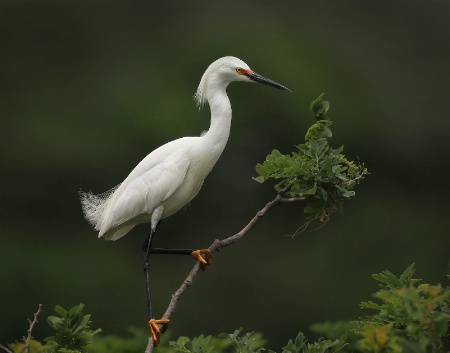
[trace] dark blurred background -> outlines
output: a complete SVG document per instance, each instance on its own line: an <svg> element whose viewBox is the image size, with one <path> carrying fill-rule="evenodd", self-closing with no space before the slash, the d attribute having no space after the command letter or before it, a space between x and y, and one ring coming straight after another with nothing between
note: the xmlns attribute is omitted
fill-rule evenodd
<svg viewBox="0 0 450 353"><path fill-rule="evenodd" d="M197 135L209 127L209 107L199 112L191 98L206 67L217 58L231 54L244 60L257 72L293 89L292 95L261 85L232 84L228 90L233 108L233 126L226 150L191 206L162 223L155 244L162 247L207 247L215 239L237 233L263 205L275 196L272 185L253 182L254 168L274 147L286 153L302 141L311 122L309 103L324 91L331 102L335 147L344 144L347 157L363 161L372 174L356 190L357 196L345 205L344 215L335 215L324 228L289 238L304 221L301 205L283 205L274 210L242 241L216 255L213 266L199 275L180 301L171 325L173 336L226 333L238 328L263 332L270 341L269 348L278 349L300 330L306 332L311 324L322 320L353 319L365 314L356 306L378 288L369 275L388 269L397 274L416 261L416 276L430 283L445 282L450 246L449 196L450 2L446 1L148 1L0 1L1 174L0 343L21 339L39 302L45 306L34 335L41 338L49 334L45 320L56 304L69 308L81 302L104 333L125 335L128 325L146 326L146 310L141 246L149 226L139 226L118 242L103 242L83 218L77 194L79 189L101 193L121 182L145 155L165 142L182 136ZM162 315L173 293L194 264L191 258L155 257L152 274L156 315Z"/></svg>

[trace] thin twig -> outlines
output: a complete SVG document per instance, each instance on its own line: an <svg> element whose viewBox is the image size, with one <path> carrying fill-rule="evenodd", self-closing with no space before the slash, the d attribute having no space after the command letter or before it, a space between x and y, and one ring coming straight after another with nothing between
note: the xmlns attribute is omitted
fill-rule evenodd
<svg viewBox="0 0 450 353"><path fill-rule="evenodd" d="M265 205L250 221L241 231L229 237L222 240L216 239L208 249L213 253L236 242L253 229L257 222L268 212L276 206L282 203L300 202L306 200L306 197L300 197L286 198L282 196L289 190L291 185L288 185L278 193L276 197ZM200 263L196 262L192 269L177 291L172 294L171 300L166 311L162 317L168 320L175 311L179 299L186 290L192 283L200 268ZM153 340L151 336L150 337L145 352L146 353L152 353L154 348ZM160 326L161 333L165 331L165 327L161 325Z"/></svg>
<svg viewBox="0 0 450 353"><path fill-rule="evenodd" d="M38 316L40 313L42 308L42 304L39 304L37 312L34 315L34 317L33 321L29 320L30 326L27 332L28 334L26 339L25 340L25 347L23 352L26 353L30 352L29 351L29 345L30 341L32 338L32 331L34 327L34 326L38 321Z"/></svg>
<svg viewBox="0 0 450 353"><path fill-rule="evenodd" d="M0 344L0 349L7 353L14 353L11 351L7 348Z"/></svg>

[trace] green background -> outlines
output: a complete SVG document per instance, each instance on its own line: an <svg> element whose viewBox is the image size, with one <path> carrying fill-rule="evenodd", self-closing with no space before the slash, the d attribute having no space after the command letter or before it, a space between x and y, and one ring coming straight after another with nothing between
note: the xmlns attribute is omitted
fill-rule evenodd
<svg viewBox="0 0 450 353"><path fill-rule="evenodd" d="M275 194L270 183L260 185L252 180L254 168L274 147L285 153L301 142L311 122L309 103L324 91L330 101L335 147L344 144L347 157L363 161L372 174L356 189L357 196L345 205L344 215L335 215L326 227L289 238L304 221L301 205L282 205L270 212L244 240L216 255L213 265L195 279L193 286L183 295L171 324L174 336L227 333L241 326L246 330L262 331L270 341L269 348L276 349L316 321L354 318L365 313L356 306L377 288L370 275L388 268L397 274L414 261L418 267L417 276L433 283L445 281L450 247L449 196L450 2L446 1L138 1L0 1L1 174L0 222L0 342L4 344L25 336L28 322L40 302L45 308L33 336L41 338L49 334L45 320L56 303L68 308L83 301L94 322L93 328L101 327L105 333L125 335L128 325L146 327L146 313L141 246L149 226L140 226L116 243L99 240L82 215L77 195L79 188L100 193L118 184L148 152L177 137L198 135L209 126L209 107L199 112L191 98L206 67L220 56L232 55L243 59L253 70L292 89L292 95L263 85L232 84L228 90L233 108L232 133L222 157L189 207L161 223L155 246L203 248L240 230ZM161 316L174 292L193 265L192 258L155 256L152 272L155 312Z"/></svg>

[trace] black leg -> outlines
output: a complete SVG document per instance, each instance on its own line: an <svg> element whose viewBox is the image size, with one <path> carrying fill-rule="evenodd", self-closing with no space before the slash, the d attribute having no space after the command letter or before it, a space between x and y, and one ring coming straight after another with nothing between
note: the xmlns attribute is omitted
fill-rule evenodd
<svg viewBox="0 0 450 353"><path fill-rule="evenodd" d="M164 254L185 255L192 255L192 253L197 249L171 249L153 248L151 247L152 237L158 228L161 222L160 220L157 225L154 231L150 231L147 237L142 246L142 251L144 251L147 255L148 256L151 254ZM149 249L151 253L147 254Z"/></svg>
<svg viewBox="0 0 450 353"><path fill-rule="evenodd" d="M159 342L159 338L161 333L158 325L164 324L168 324L169 320L164 318L157 320L154 319L151 302L150 274L150 254L167 254L188 255L192 256L201 262L201 269L204 270L206 265L211 263L212 256L209 250L178 249L170 249L152 248L153 235L155 234L157 226L155 229L152 228L142 246L142 249L145 253L144 266L144 272L146 285L148 313L149 325L155 347Z"/></svg>
<svg viewBox="0 0 450 353"><path fill-rule="evenodd" d="M211 264L213 257L211 253L208 249L201 250L187 249L167 249L157 248L153 248L149 250L151 254L162 254L185 255L190 255L194 257L198 261L201 263L201 268L204 272L207 265Z"/></svg>
<svg viewBox="0 0 450 353"><path fill-rule="evenodd" d="M149 320L153 318L153 314L151 302L151 298L150 275L150 254L164 254L185 255L189 255L194 256L197 260L201 262L201 269L204 270L206 266L211 263L212 255L208 250L180 249L172 249L152 248L153 235L154 235L156 231L157 226L155 229L151 229L147 237L142 246L142 250L146 253L144 261L144 271L146 286L147 298L148 316Z"/></svg>
<svg viewBox="0 0 450 353"><path fill-rule="evenodd" d="M155 233L159 226L162 221L159 221L154 230L151 229L151 230L147 236L143 244L142 245L142 251L146 253L149 247L149 243L152 241L152 237L154 233ZM150 247L151 249L151 246Z"/></svg>
<svg viewBox="0 0 450 353"><path fill-rule="evenodd" d="M150 267L150 260L151 248L153 237L154 231L155 230L151 229L147 238L142 247L146 246L145 252L146 252L145 258L144 261L144 271L146 286L147 298L148 316L149 320L153 318L153 315L151 303L151 292L149 275Z"/></svg>
<svg viewBox="0 0 450 353"><path fill-rule="evenodd" d="M153 248L150 250L151 254L165 254L184 255L192 255L192 252L196 250L194 249L167 249L157 248Z"/></svg>

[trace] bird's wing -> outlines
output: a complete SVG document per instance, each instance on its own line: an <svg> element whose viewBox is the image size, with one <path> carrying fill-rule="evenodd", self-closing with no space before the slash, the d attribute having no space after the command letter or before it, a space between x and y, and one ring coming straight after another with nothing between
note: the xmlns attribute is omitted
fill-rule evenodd
<svg viewBox="0 0 450 353"><path fill-rule="evenodd" d="M117 190L118 194L113 198L104 213L99 237L114 228L139 216L143 214L151 215L155 208L172 195L183 182L189 167L190 161L184 148L171 153L164 161L159 163L129 183L125 188Z"/></svg>

